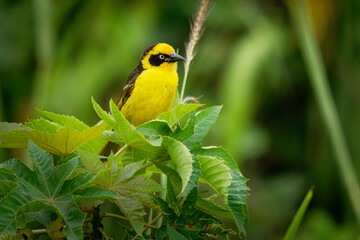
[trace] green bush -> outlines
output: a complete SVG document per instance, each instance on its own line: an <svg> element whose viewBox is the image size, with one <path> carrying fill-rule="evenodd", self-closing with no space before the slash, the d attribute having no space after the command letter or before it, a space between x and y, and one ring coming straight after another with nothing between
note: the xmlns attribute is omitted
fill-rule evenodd
<svg viewBox="0 0 360 240"><path fill-rule="evenodd" d="M27 147L31 161L31 166L27 166L20 160L12 159L0 165L0 190L1 194L0 207L0 237L39 235L43 237L77 239L89 238L98 239L109 237L101 222L104 217L116 218L119 229L125 240L140 237L147 239L207 239L212 236L218 236L225 239L227 234L236 234L235 230L225 227L220 218L229 218L235 221L240 234L245 233L244 225L248 220L246 201L248 194L247 179L243 177L236 163L226 150L220 147L202 147L201 141L218 117L221 106L210 107L200 110L201 104L175 104L171 111L160 114L158 118L135 128L126 120L112 100L110 104L110 113L106 112L93 100L95 110L102 121L94 126L90 127L74 117L60 115L44 111L38 111L49 120L43 118L31 120L25 124L1 123L0 147ZM106 140L121 145L121 150L105 159L97 154ZM115 203L119 209L107 212L100 211L104 203L109 201ZM146 224L144 218L147 212L159 214ZM159 173L167 177L166 185L162 186L157 181ZM202 190L202 185L211 187L212 193ZM32 222L37 222L38 229L34 229ZM152 232L144 231L152 227ZM121 214L114 214L120 210Z"/></svg>

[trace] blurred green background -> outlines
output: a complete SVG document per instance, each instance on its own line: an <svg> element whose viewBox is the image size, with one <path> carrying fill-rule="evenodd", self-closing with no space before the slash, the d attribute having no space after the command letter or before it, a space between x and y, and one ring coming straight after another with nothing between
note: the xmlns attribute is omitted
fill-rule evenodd
<svg viewBox="0 0 360 240"><path fill-rule="evenodd" d="M197 97L208 106L224 104L222 115L203 144L210 145L222 145L232 153L245 176L250 179L251 195L248 202L250 221L246 226L248 239L277 239L282 238L309 187L314 186L314 196L297 235L297 239L357 239L360 231L342 182L324 123L314 96L288 9L284 1L222 0L213 0L206 24L206 28L198 48L198 53L192 64L185 94ZM136 65L143 50L153 42L166 42L179 49L179 54L184 54L184 43L188 40L190 28L189 24L197 9L198 1L145 0L141 1L96 0L0 0L0 121L23 122L38 115L34 107L63 114L73 115L90 125L98 121L90 100L91 95L105 108L110 98L118 95L129 74ZM359 145L360 127L360 2L356 0L339 1L331 0L310 0L309 5L313 23L340 118L357 173L360 169L360 149ZM18 151L1 149L1 160L20 155ZM180 64L178 70L182 80L183 70Z"/></svg>

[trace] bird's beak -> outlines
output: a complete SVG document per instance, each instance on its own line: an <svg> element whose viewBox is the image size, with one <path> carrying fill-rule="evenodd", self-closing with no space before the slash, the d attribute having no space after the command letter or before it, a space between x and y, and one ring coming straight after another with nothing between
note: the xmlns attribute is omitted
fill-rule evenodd
<svg viewBox="0 0 360 240"><path fill-rule="evenodd" d="M167 58L165 58L165 61L168 62L174 62L181 61L185 61L187 60L183 57L175 53L171 53L171 55Z"/></svg>

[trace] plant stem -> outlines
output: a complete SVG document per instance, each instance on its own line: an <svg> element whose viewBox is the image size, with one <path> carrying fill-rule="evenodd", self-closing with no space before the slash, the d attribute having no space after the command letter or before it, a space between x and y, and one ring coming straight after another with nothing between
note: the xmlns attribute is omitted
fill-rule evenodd
<svg viewBox="0 0 360 240"><path fill-rule="evenodd" d="M105 239L106 240L111 240L111 238L107 236L107 235L103 229L102 228L98 228L99 231Z"/></svg>
<svg viewBox="0 0 360 240"><path fill-rule="evenodd" d="M127 149L128 145L126 144L117 152L116 153L114 156L116 158L124 151Z"/></svg>
<svg viewBox="0 0 360 240"><path fill-rule="evenodd" d="M165 190L167 187L167 174L166 176L163 172L160 176L160 182L161 188L162 186ZM159 193L159 197L165 201L166 201L167 193L166 191L162 191ZM162 215L156 225L160 227L162 224L163 218Z"/></svg>
<svg viewBox="0 0 360 240"><path fill-rule="evenodd" d="M145 225L144 229L141 231L144 232L150 227L146 226L147 225L153 225L157 220L163 216L162 212L161 214L160 214L153 219L150 223ZM132 240L136 240L137 237L139 237L139 235L137 235L133 238L132 239Z"/></svg>
<svg viewBox="0 0 360 240"><path fill-rule="evenodd" d="M126 217L111 213L103 213L105 214L101 214L100 217L102 218L106 217L110 217L117 218L123 220L128 221L128 219Z"/></svg>
<svg viewBox="0 0 360 240"><path fill-rule="evenodd" d="M46 229L36 229L31 231L33 232L31 233L36 234L42 234L47 232Z"/></svg>
<svg viewBox="0 0 360 240"><path fill-rule="evenodd" d="M288 0L288 5L294 20L300 43L301 50L310 76L311 83L327 128L336 156L337 162L339 166L340 173L342 177L346 188L359 225L360 225L360 190L358 182L344 135L340 122L338 113L329 87L324 65L321 56L319 48L310 22L310 18L308 8L304 0Z"/></svg>
<svg viewBox="0 0 360 240"><path fill-rule="evenodd" d="M153 216L154 210L151 208L148 215L148 223L150 223ZM151 229L150 228L146 230L146 234L150 235L151 233Z"/></svg>

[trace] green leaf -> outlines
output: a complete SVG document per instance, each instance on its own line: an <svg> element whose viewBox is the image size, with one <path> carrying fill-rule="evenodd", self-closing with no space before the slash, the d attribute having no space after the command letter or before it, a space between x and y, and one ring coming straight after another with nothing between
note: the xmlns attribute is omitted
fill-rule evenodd
<svg viewBox="0 0 360 240"><path fill-rule="evenodd" d="M159 159L167 158L169 156L167 156L165 148L161 146L157 146L149 145L139 146L139 145L135 147L130 146L126 148L126 150L122 153L120 158L123 163L125 164L144 160L151 161L155 161Z"/></svg>
<svg viewBox="0 0 360 240"><path fill-rule="evenodd" d="M196 155L193 155L192 160L193 158L193 162L192 166L193 170L191 174L190 178L184 190L180 195L180 197L186 196L192 189L198 186L198 181L200 177L200 165Z"/></svg>
<svg viewBox="0 0 360 240"><path fill-rule="evenodd" d="M161 138L163 139L162 144L167 149L168 153L171 158L176 164L179 170L181 179L182 179L182 188L181 192L183 192L190 179L191 174L193 170L193 161L191 153L189 151L184 144L169 137L165 137Z"/></svg>
<svg viewBox="0 0 360 240"><path fill-rule="evenodd" d="M100 118L102 119L113 128L115 132L119 134L119 135L122 139L124 143L130 146L141 145L146 145L148 144L144 137L141 133L136 130L136 128L129 123L118 109L114 102L111 99L110 104L111 115L107 113L97 104L93 98L92 99L93 105L95 110Z"/></svg>
<svg viewBox="0 0 360 240"><path fill-rule="evenodd" d="M143 205L152 209L156 211L161 212L161 210L160 206L156 204L154 199L152 195L141 193L135 192L131 192L133 193L129 194L129 197L133 198L137 200Z"/></svg>
<svg viewBox="0 0 360 240"><path fill-rule="evenodd" d="M202 104L178 104L168 112L161 113L157 118L158 119L167 121L170 127L171 127L184 116L188 113L204 105Z"/></svg>
<svg viewBox="0 0 360 240"><path fill-rule="evenodd" d="M236 235L236 232L234 230L226 228L223 225L219 224L211 224L211 225L207 227L206 232L211 234L215 234L224 237L222 238L226 238L226 234L229 234Z"/></svg>
<svg viewBox="0 0 360 240"><path fill-rule="evenodd" d="M28 202L18 208L16 214L15 218L16 220L16 224L18 229L24 227L26 223L36 220L45 225L50 224L51 218L47 218L47 214L44 212L48 212L50 214L51 211L56 212L58 211L52 206L45 204L45 203L38 200L34 201ZM43 215L42 216L40 212L42 210Z"/></svg>
<svg viewBox="0 0 360 240"><path fill-rule="evenodd" d="M182 184L182 180L177 171L176 171L168 166L164 163L157 163L155 162L156 167L162 171L166 175L178 192L182 191L181 190Z"/></svg>
<svg viewBox="0 0 360 240"><path fill-rule="evenodd" d="M2 167L3 164L0 164L0 179L3 180L8 180L15 181L15 175L13 171L9 169Z"/></svg>
<svg viewBox="0 0 360 240"><path fill-rule="evenodd" d="M143 134L146 135L156 137L160 136L164 136L169 135L172 131L167 122L162 120L153 120L148 122L147 122L137 127L137 130Z"/></svg>
<svg viewBox="0 0 360 240"><path fill-rule="evenodd" d="M37 109L37 111L41 113L44 116L61 126L67 126L71 128L79 131L83 131L89 128L86 124L76 118L72 116L62 115Z"/></svg>
<svg viewBox="0 0 360 240"><path fill-rule="evenodd" d="M295 238L296 233L305 213L310 202L313 196L313 188L311 188L308 192L303 201L301 205L297 211L296 214L293 219L290 226L289 227L284 238L284 240L291 240Z"/></svg>
<svg viewBox="0 0 360 240"><path fill-rule="evenodd" d="M0 122L0 147L9 148L26 148L27 144L27 139L23 139L22 135L26 135L26 133L27 133L33 130L32 129L28 127L23 127L22 125L15 123Z"/></svg>
<svg viewBox="0 0 360 240"><path fill-rule="evenodd" d="M192 144L200 142L203 138L208 132L218 117L219 114L222 107L223 106L214 106L208 108L201 111L196 114L196 119L194 127L194 134L189 138L184 141L184 144L188 146L192 145Z"/></svg>
<svg viewBox="0 0 360 240"><path fill-rule="evenodd" d="M187 238L186 238L181 234L174 229L168 224L167 225L167 233L169 237L170 240L187 240Z"/></svg>
<svg viewBox="0 0 360 240"><path fill-rule="evenodd" d="M53 129L47 127L46 129L48 132L32 129L28 127L19 129L19 127L14 127L12 124L13 130L9 130L9 124L6 129L0 136L0 147L15 148L23 148L27 147L28 140L30 139L43 149L51 153L63 156L69 155L71 153L76 149L88 142L97 138L101 135L105 127L104 123L99 125L96 125L81 132L77 130L71 128L67 126L61 127L56 130L56 133L52 133Z"/></svg>
<svg viewBox="0 0 360 240"><path fill-rule="evenodd" d="M227 202L239 230L241 232L245 233L244 225L248 220L248 216L246 204L246 199L249 194L248 193L249 188L246 185L247 179L243 177L240 171L236 162L230 155L227 151L220 147L205 147L203 148L197 148L192 150L192 153L201 155L205 155L215 157L219 157L224 160L231 170L230 175L231 173L232 180L228 192L228 198Z"/></svg>
<svg viewBox="0 0 360 240"><path fill-rule="evenodd" d="M142 166L144 165L144 161L137 162L128 164L123 167L111 156L108 159L108 163L107 168L101 171L97 176L95 183L105 188L115 192L119 195L116 200L121 210L128 218L132 226L140 236L144 225L143 217L145 214L142 203L143 204L158 210L160 209L154 203L153 199L148 195L143 194L164 190L160 185L142 175L137 175L141 170Z"/></svg>
<svg viewBox="0 0 360 240"><path fill-rule="evenodd" d="M17 188L12 192L4 197L0 200L0 213L1 211L0 220L0 239L4 237L9 234L13 236L16 232L16 226L15 215L18 208L29 201L31 201L31 197L28 195L23 193L22 189Z"/></svg>
<svg viewBox="0 0 360 240"><path fill-rule="evenodd" d="M129 221L138 235L142 236L142 231L144 227L144 223L143 216L146 215L146 214L142 205L139 201L133 198L123 197L120 198L116 200L119 206L123 211L129 220Z"/></svg>
<svg viewBox="0 0 360 240"><path fill-rule="evenodd" d="M233 218L233 216L230 210L223 207L219 205L214 202L212 197L208 198L205 198L201 196L198 196L197 201L197 207L211 213L214 213L221 216L229 218ZM217 198L217 194L213 196L216 196Z"/></svg>
<svg viewBox="0 0 360 240"><path fill-rule="evenodd" d="M196 119L196 115L195 111L191 111L189 114L189 117L186 124L185 125L183 130L179 125L175 128L174 132L170 134L170 138L171 137L181 142L182 142L194 134L195 123Z"/></svg>
<svg viewBox="0 0 360 240"><path fill-rule="evenodd" d="M51 133L56 134L57 131L61 126L55 123L45 119L39 118L41 119L33 119L28 122L25 123L26 126L38 131L48 132Z"/></svg>
<svg viewBox="0 0 360 240"><path fill-rule="evenodd" d="M98 187L92 186L93 187L88 187L81 189L78 190L74 192L74 197L73 197L76 202L87 201L95 201L109 199L115 199L119 198L119 196L116 192L102 187Z"/></svg>
<svg viewBox="0 0 360 240"><path fill-rule="evenodd" d="M244 223L248 222L248 216L246 203L246 199L249 194L248 195L248 190L249 190L246 184L247 179L240 175L238 172L232 171L231 173L232 181L229 187L228 194L228 205L231 211L236 223L239 230L241 232L245 234Z"/></svg>
<svg viewBox="0 0 360 240"><path fill-rule="evenodd" d="M156 238L154 239L168 239L166 238L167 234L167 229L166 225L162 225L155 233L156 234Z"/></svg>
<svg viewBox="0 0 360 240"><path fill-rule="evenodd" d="M145 177L146 176L140 175L130 180L125 184L122 185L122 184L117 185L117 188L125 187L125 188L141 193L151 193L155 192L164 191L165 189L153 180Z"/></svg>
<svg viewBox="0 0 360 240"><path fill-rule="evenodd" d="M7 180L0 180L0 195L5 195L9 193L14 190L17 186L17 185L15 181Z"/></svg>
<svg viewBox="0 0 360 240"><path fill-rule="evenodd" d="M228 193L229 187L231 183L232 178L230 174L230 168L226 165L225 161L218 157L204 156L199 155L198 158L200 165L201 172L201 176L219 195L225 203L227 203Z"/></svg>
<svg viewBox="0 0 360 240"><path fill-rule="evenodd" d="M51 226L50 225L51 219L51 211L50 211L47 209L41 209L41 210L34 212L28 212L27 215L28 215L32 218L37 220L39 222L47 227Z"/></svg>
<svg viewBox="0 0 360 240"><path fill-rule="evenodd" d="M102 174L97 178L96 182L113 190L119 193L128 194L129 191L139 193L149 193L156 192L165 190L161 186L151 179L147 178L143 175L135 176L134 175L142 166L144 162L137 162L135 163L128 164L123 168L121 169L116 166L113 166Z"/></svg>
<svg viewBox="0 0 360 240"><path fill-rule="evenodd" d="M239 169L238 170L238 165L237 163L229 153L221 147L204 147L200 148L194 149L193 148L192 153L200 155L204 155L208 156L219 157L224 160L231 170L237 172L242 176Z"/></svg>
<svg viewBox="0 0 360 240"><path fill-rule="evenodd" d="M184 203L181 213L186 215L194 211L194 208L196 204L197 200L197 192L198 194L197 188L193 188L189 194L187 195L186 200Z"/></svg>
<svg viewBox="0 0 360 240"><path fill-rule="evenodd" d="M99 173L102 170L106 168L106 164L100 160L100 156L99 155L87 152L80 149L77 149L76 152L80 157L81 161L84 165L87 170L92 173L95 174Z"/></svg>
<svg viewBox="0 0 360 240"><path fill-rule="evenodd" d="M153 195L153 196L155 200L162 210L166 217L170 223L174 223L177 217L176 213L175 213L174 209L171 208L169 203L165 201L161 198L155 195Z"/></svg>
<svg viewBox="0 0 360 240"><path fill-rule="evenodd" d="M174 190L171 183L170 179L167 178L167 192L169 200L171 204L172 205L174 206L175 205L177 201L176 196L174 192Z"/></svg>
<svg viewBox="0 0 360 240"><path fill-rule="evenodd" d="M147 141L143 135L132 125L127 121L123 115L118 109L113 101L110 102L111 115L102 110L100 106L92 99L94 108L100 118L102 118L117 134L111 134L112 140L113 142L118 143L123 142L127 145L127 149L122 153L121 158L125 163L137 161L146 159L151 160L166 156L164 148L157 146L152 145L149 141Z"/></svg>
<svg viewBox="0 0 360 240"><path fill-rule="evenodd" d="M231 179L232 177L231 183L228 189L228 196L227 201L231 214L235 221L240 232L246 233L243 224L248 221L248 217L246 205L246 199L249 194L248 193L249 188L246 185L247 179L243 177L240 171L236 162L230 155L227 151L220 147L201 147L199 144L198 147L192 149L191 152L195 156L200 155L218 158L223 159L226 163L226 164L230 169ZM211 204L206 205L202 203L203 208L208 211L211 211L211 209L216 210L216 208L211 208ZM221 215L222 210L218 209L220 214ZM228 216L228 213L224 213L224 214ZM197 170L194 168L194 172Z"/></svg>
<svg viewBox="0 0 360 240"><path fill-rule="evenodd" d="M68 178L76 167L78 162L78 158L72 158L66 163L56 167L54 166L52 156L45 152L34 144L30 139L29 142L29 154L34 164L35 168L33 172L21 162L17 160L6 161L2 166L11 169L15 174L17 184L20 186L0 201L0 208L1 212L6 211L6 214L2 214L0 218L0 235L15 234L15 214L19 208L27 206L25 211L33 212L34 205L29 203L38 203L47 206L63 218L65 223L65 234L70 239L82 239L82 226L85 216L78 208L73 199L73 192L78 188L90 183L94 177L92 174L79 174L71 179ZM13 202L9 205L9 201Z"/></svg>
<svg viewBox="0 0 360 240"><path fill-rule="evenodd" d="M5 133L10 132L8 131L21 130L32 130L31 128L22 126L21 124L16 123L0 122L0 136Z"/></svg>

